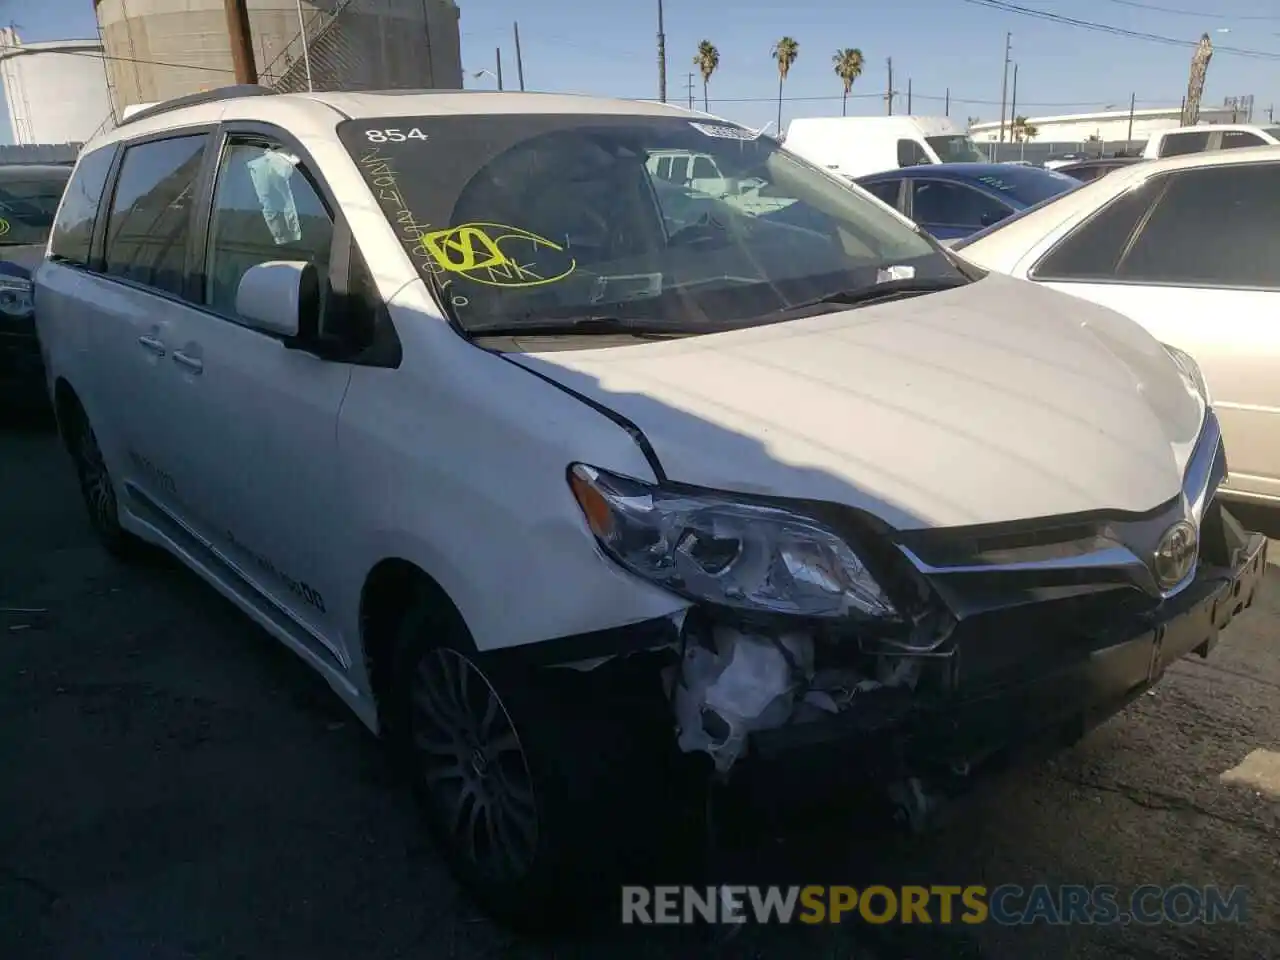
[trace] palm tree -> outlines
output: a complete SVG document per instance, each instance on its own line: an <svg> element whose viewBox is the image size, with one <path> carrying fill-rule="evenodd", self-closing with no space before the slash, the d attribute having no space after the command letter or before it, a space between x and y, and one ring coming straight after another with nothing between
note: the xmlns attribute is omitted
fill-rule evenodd
<svg viewBox="0 0 1280 960"><path fill-rule="evenodd" d="M778 132L782 134L782 98L783 84L788 75L791 68L798 56L798 42L789 36L784 36L772 48L771 55L776 62L779 74L779 85L777 126Z"/></svg>
<svg viewBox="0 0 1280 960"><path fill-rule="evenodd" d="M699 43L697 53L693 61L694 65L699 68L702 78L704 89L704 111L708 110L708 98L707 89L710 78L719 66L720 58L717 47L708 40L703 40Z"/></svg>
<svg viewBox="0 0 1280 960"><path fill-rule="evenodd" d="M847 100L854 82L862 74L864 63L864 56L859 48L845 48L836 52L832 58L835 73L839 76L843 83L842 110L842 116L847 113Z"/></svg>
<svg viewBox="0 0 1280 960"><path fill-rule="evenodd" d="M1012 132L1014 141L1028 141L1034 138L1038 133L1037 128L1032 124L1030 124L1025 116L1018 116L1014 118L1012 125Z"/></svg>

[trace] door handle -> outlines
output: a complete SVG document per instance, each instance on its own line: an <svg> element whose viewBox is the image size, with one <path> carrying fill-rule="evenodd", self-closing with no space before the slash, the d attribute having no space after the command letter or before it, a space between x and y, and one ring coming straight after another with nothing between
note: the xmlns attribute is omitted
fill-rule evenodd
<svg viewBox="0 0 1280 960"><path fill-rule="evenodd" d="M166 352L166 348L162 341L154 337L145 335L138 337L139 344L161 357L165 356Z"/></svg>
<svg viewBox="0 0 1280 960"><path fill-rule="evenodd" d="M201 359L186 354L181 351L175 351L173 355L173 360L177 363L185 367L192 372L198 374L202 372L203 368L203 363Z"/></svg>

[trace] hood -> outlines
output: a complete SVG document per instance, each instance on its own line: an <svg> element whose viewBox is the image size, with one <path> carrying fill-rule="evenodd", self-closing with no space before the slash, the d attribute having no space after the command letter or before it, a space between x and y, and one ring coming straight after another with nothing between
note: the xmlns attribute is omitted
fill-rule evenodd
<svg viewBox="0 0 1280 960"><path fill-rule="evenodd" d="M898 529L977 524L1102 510L1147 511L1180 494L1183 471L1203 421L1204 405L1159 343L1132 321L1104 308L1023 281L994 274L953 290L752 329L632 346L510 355L511 359L629 418L643 432L670 480L716 489L840 503L869 511Z"/></svg>

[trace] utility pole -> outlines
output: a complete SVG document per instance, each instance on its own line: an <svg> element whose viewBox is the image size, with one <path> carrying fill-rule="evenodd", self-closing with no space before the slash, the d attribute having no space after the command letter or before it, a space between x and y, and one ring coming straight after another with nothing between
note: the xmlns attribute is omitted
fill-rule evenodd
<svg viewBox="0 0 1280 960"><path fill-rule="evenodd" d="M912 78L908 77L907 104L907 114L909 117L912 113Z"/></svg>
<svg viewBox="0 0 1280 960"><path fill-rule="evenodd" d="M694 82L695 74L691 72L687 74L687 90L688 106L690 110L694 110Z"/></svg>
<svg viewBox="0 0 1280 960"><path fill-rule="evenodd" d="M1274 105L1267 107L1268 122L1270 123L1274 122Z"/></svg>
<svg viewBox="0 0 1280 960"><path fill-rule="evenodd" d="M304 18L301 0L296 0L296 4L300 30L300 34L306 79L308 92L313 91L313 84L308 39L306 33L306 24Z"/></svg>
<svg viewBox="0 0 1280 960"><path fill-rule="evenodd" d="M498 91L504 90L502 72L502 60L500 47L495 49L496 75L495 75Z"/></svg>
<svg viewBox="0 0 1280 960"><path fill-rule="evenodd" d="M1014 125L1016 121L1016 105L1017 87L1018 63L1013 63L1013 76L1009 118L1010 122L1011 140L1015 139L1016 133Z"/></svg>
<svg viewBox="0 0 1280 960"><path fill-rule="evenodd" d="M516 57L519 88L522 92L525 90L525 83L523 73L522 57L518 21L513 24L515 49Z"/></svg>
<svg viewBox="0 0 1280 960"><path fill-rule="evenodd" d="M1008 70L1010 61L1011 39L1011 32L1007 32L1003 69L1001 104L1001 114L998 141L1003 143L1004 139L1005 113L1008 76Z"/></svg>
<svg viewBox="0 0 1280 960"><path fill-rule="evenodd" d="M659 98L664 104L667 100L665 37L663 10L663 0L658 0L658 20L657 49L659 80Z"/></svg>
<svg viewBox="0 0 1280 960"><path fill-rule="evenodd" d="M1131 93L1131 99L1128 120L1128 127L1126 141L1126 149L1133 138L1132 136L1134 115L1136 100L1136 92Z"/></svg>
<svg viewBox="0 0 1280 960"><path fill-rule="evenodd" d="M893 70L892 57L887 57L888 82L885 97L887 108L887 115L893 115L893 96L894 92L893 85Z"/></svg>
<svg viewBox="0 0 1280 960"><path fill-rule="evenodd" d="M949 117L950 93L948 86L946 89L945 95L944 116Z"/></svg>
<svg viewBox="0 0 1280 960"><path fill-rule="evenodd" d="M238 84L258 84L258 76L252 44L251 28L246 4L246 0L224 0L224 4L232 59L235 77Z"/></svg>

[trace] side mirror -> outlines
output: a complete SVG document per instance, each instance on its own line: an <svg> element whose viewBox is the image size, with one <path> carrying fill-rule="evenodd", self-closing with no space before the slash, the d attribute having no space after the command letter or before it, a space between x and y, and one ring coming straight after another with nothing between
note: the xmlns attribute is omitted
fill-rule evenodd
<svg viewBox="0 0 1280 960"><path fill-rule="evenodd" d="M318 334L318 321L320 298L318 273L313 264L303 261L273 261L255 265L247 270L239 282L236 298L236 313L251 327L292 340L314 340Z"/></svg>

